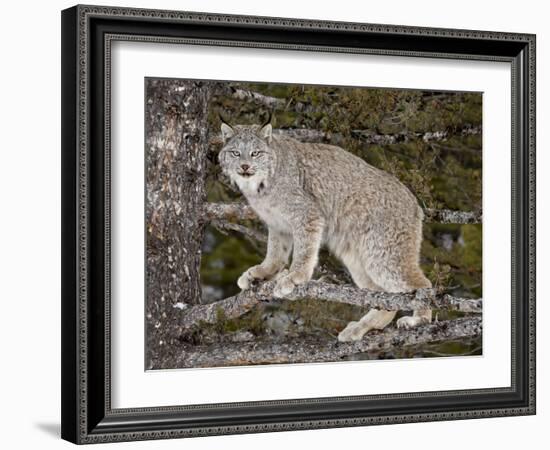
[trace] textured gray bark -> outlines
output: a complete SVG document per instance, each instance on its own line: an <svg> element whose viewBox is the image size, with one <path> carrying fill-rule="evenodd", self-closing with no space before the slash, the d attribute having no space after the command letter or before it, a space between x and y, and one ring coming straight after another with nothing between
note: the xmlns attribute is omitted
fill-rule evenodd
<svg viewBox="0 0 550 450"><path fill-rule="evenodd" d="M205 219L210 221L217 220L237 221L252 220L258 220L258 217L254 211L249 205L242 203L207 203L203 204Z"/></svg>
<svg viewBox="0 0 550 450"><path fill-rule="evenodd" d="M321 343L317 340L304 339L282 342L259 342L255 341L234 343L226 342L207 345L195 345L183 344L173 356L159 362L159 368L181 367L207 367L264 364L324 362L339 361L360 353L373 352L377 353L438 342L481 337L482 329L482 317L473 317L437 322L409 330L388 327L381 332L370 332L359 342L341 343L336 340Z"/></svg>
<svg viewBox="0 0 550 450"><path fill-rule="evenodd" d="M424 221L427 223L436 223L459 224L473 224L482 222L482 212L462 211L458 211L442 209L424 209Z"/></svg>
<svg viewBox="0 0 550 450"><path fill-rule="evenodd" d="M258 220L257 216L251 207L243 203L215 204L217 203L205 203L204 208L204 215L207 220L226 220L231 221ZM424 222L429 223L442 223L465 224L481 223L482 219L481 213L466 211L441 210L431 209L425 209L424 212L425 213Z"/></svg>
<svg viewBox="0 0 550 450"><path fill-rule="evenodd" d="M410 293L396 293L376 292L365 289L360 289L350 285L337 285L315 281L296 286L294 290L286 299L290 300L307 299L345 303L358 306L390 310L411 311L417 309L434 309L478 313L482 312L482 299L467 299L455 297L443 293L439 293L434 289L425 289ZM183 328L188 329L199 323L215 323L218 319L220 311L227 318L238 317L249 311L259 303L273 300L274 281L261 283L253 289L243 291L236 295L214 303L192 307L182 314L180 323Z"/></svg>
<svg viewBox="0 0 550 450"><path fill-rule="evenodd" d="M153 357L161 358L165 347L176 344L180 331L177 310L173 307L177 302L198 303L201 297L200 274L201 245L203 238L203 226L197 213L205 200L205 179L207 139L207 112L210 90L208 83L173 80L146 79L146 260L146 297L147 355L150 362Z"/></svg>

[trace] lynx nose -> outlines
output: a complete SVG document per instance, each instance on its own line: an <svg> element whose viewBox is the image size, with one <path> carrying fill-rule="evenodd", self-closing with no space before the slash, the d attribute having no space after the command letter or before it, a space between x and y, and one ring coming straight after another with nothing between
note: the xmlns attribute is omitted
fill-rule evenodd
<svg viewBox="0 0 550 450"><path fill-rule="evenodd" d="M249 171L247 170L251 167L247 164L243 164L242 163L241 168L244 172Z"/></svg>

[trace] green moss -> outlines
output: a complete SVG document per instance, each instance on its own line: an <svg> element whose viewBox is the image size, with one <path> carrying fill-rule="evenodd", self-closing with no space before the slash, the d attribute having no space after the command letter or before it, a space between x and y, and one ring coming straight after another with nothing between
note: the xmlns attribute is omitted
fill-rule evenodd
<svg viewBox="0 0 550 450"><path fill-rule="evenodd" d="M461 225L449 224L424 224L424 238L421 250L421 264L425 272L435 286L455 288L462 295L474 298L482 296L482 261L481 256L482 240L482 224ZM452 241L451 249L446 249L442 244L442 240L445 235Z"/></svg>

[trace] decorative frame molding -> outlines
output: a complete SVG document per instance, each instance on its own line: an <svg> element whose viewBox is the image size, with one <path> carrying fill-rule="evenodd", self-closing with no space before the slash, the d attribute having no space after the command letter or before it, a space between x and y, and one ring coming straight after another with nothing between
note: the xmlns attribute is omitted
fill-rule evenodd
<svg viewBox="0 0 550 450"><path fill-rule="evenodd" d="M245 16L78 5L62 12L62 234L62 437L76 443L90 443L322 428L535 414L535 35L523 34ZM110 44L117 40L284 49L511 62L512 69L512 385L508 388L429 392L405 394L284 400L277 401L112 410L110 398Z"/></svg>

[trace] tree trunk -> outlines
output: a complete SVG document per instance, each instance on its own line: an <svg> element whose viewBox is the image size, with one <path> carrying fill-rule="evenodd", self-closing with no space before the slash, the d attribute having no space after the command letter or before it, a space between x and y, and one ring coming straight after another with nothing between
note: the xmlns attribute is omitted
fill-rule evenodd
<svg viewBox="0 0 550 450"><path fill-rule="evenodd" d="M147 366L151 366L154 359L161 358L167 347L175 345L180 332L176 304L181 302L196 304L201 300L200 272L201 245L203 238L203 225L200 220L205 191L208 104L210 95L209 83L174 80L147 79L146 84L146 283Z"/></svg>

